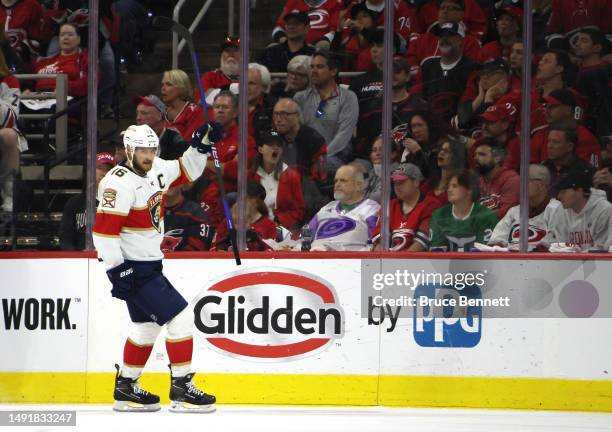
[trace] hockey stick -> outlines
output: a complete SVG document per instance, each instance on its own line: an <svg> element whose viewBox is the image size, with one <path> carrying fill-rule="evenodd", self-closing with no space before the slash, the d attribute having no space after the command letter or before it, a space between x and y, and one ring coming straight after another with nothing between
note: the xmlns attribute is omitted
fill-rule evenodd
<svg viewBox="0 0 612 432"><path fill-rule="evenodd" d="M167 17L158 16L153 19L153 26L162 30L169 30L177 34L185 40L189 48L200 94L200 102L203 112L204 122L209 124L208 111L208 106L205 99L205 95L201 79L201 75L197 57L191 33L187 28ZM213 143L211 151L215 168L215 172L218 179L222 203L227 223L234 256L237 265L241 265L241 261L238 249L236 230L233 223L224 187L224 183L218 154L215 146Z"/></svg>

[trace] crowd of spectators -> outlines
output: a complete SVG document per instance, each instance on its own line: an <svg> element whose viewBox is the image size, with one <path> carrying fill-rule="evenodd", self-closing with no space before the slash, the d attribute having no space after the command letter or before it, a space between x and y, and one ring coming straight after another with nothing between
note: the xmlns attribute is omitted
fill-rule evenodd
<svg viewBox="0 0 612 432"><path fill-rule="evenodd" d="M601 0L536 0L533 11L524 11L520 0L288 0L270 33L269 46L253 47L245 88L248 93L247 243L250 250L300 249L323 250L381 250L382 183L391 182L389 248L394 251L480 251L518 249L522 98L531 99L529 177L529 250L576 251L612 251L612 174L612 64L612 2ZM240 39L228 36L219 44L219 67L202 75L204 95L194 90L189 76L181 70L164 71L160 95L135 95L136 123L150 125L160 137L161 157L179 158L194 129L201 123L203 108L223 128L223 139L217 143L224 183L235 214L238 171L238 110ZM230 247L216 174L209 168L190 187L168 191L165 250L218 250ZM78 96L83 72L78 26L64 18L59 29L59 52L51 59L38 59L33 48L45 45L32 42L50 37L49 25L42 24L2 50L6 58L17 58L39 71L50 71L49 62L69 74L71 92ZM382 86L392 86L391 178L382 178ZM383 83L385 7L394 6L392 82ZM524 13L533 14L532 59L523 58L522 27ZM531 93L522 95L522 63L533 63ZM5 154L14 154L20 140L1 138ZM0 174L14 171L14 163L3 162ZM119 8L114 5L104 17L111 18ZM41 7L40 24L48 11ZM205 97L207 109L198 102Z"/></svg>

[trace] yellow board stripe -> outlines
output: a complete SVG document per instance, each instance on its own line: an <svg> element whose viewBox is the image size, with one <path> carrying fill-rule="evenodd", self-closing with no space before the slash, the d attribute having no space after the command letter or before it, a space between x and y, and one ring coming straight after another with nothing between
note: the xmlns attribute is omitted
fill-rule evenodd
<svg viewBox="0 0 612 432"><path fill-rule="evenodd" d="M316 405L350 405L361 406L376 405L402 407L441 407L531 409L612 412L612 381L506 378L406 376L345 375L230 374L203 374L195 376L196 384L208 392L216 395L220 404ZM114 373L0 373L0 403L111 403L114 383ZM145 373L141 381L141 387L161 396L162 402L167 403L170 380L170 374Z"/></svg>

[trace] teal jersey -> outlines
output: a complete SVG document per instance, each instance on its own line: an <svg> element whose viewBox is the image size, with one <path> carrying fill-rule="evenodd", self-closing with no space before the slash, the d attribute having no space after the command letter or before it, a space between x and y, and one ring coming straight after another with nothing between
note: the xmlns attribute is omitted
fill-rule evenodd
<svg viewBox="0 0 612 432"><path fill-rule="evenodd" d="M475 202L469 215L464 219L459 219L454 216L451 203L434 211L430 220L430 250L437 251L458 251L460 252L472 250L474 243L477 242L485 244L487 243L498 221L498 217L489 209Z"/></svg>

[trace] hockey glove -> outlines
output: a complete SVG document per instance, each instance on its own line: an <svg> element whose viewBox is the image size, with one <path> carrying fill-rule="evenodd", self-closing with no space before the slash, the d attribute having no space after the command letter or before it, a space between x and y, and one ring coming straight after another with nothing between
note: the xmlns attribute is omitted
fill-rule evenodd
<svg viewBox="0 0 612 432"><path fill-rule="evenodd" d="M130 265L125 262L107 271L107 275L113 286L111 292L112 296L120 299L125 300L132 296L135 292L134 287L134 270Z"/></svg>
<svg viewBox="0 0 612 432"><path fill-rule="evenodd" d="M212 146L222 138L221 126L215 122L210 123L206 124L199 128L193 133L191 141L191 146L197 149L197 151L203 154L210 154Z"/></svg>

